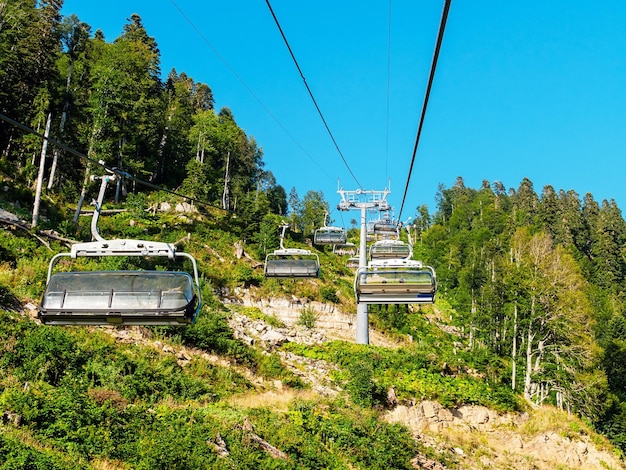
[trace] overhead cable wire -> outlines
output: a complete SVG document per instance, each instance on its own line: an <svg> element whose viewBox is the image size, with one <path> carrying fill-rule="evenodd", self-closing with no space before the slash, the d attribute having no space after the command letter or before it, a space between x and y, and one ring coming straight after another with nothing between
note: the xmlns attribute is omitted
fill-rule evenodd
<svg viewBox="0 0 626 470"><path fill-rule="evenodd" d="M198 35L201 39L213 52L217 57L258 103L263 109L277 124L305 155L330 179L334 179L325 169L322 165L317 162L310 154L295 138L289 131L247 84L235 70L211 43L202 32L186 14L176 3L174 0L169 0L170 2L183 18Z"/></svg>
<svg viewBox="0 0 626 470"><path fill-rule="evenodd" d="M420 118L412 156L406 184L398 218L400 221L405 202L412 173L424 121L436 68L444 33L450 6L452 0L444 0L444 4L442 16L440 23L435 49L431 65L430 72L425 95Z"/></svg>
<svg viewBox="0 0 626 470"><path fill-rule="evenodd" d="M110 172L135 182L143 186L168 193L185 199L192 202L205 206L221 210L230 213L231 211L198 199L170 190L166 188L137 178L128 173L123 171L116 167L109 166L84 154L61 142L46 136L25 125L18 122L1 113L0 114L0 119L26 132L36 136L45 141L64 150L69 153L87 161L91 163L99 166Z"/></svg>
<svg viewBox="0 0 626 470"><path fill-rule="evenodd" d="M318 104L310 88L302 71L286 37L270 3L269 0L265 0L267 5L278 29L297 69L300 75L312 101L335 147L349 172L359 187L363 188L354 174L343 154L340 149L338 144L330 129Z"/></svg>

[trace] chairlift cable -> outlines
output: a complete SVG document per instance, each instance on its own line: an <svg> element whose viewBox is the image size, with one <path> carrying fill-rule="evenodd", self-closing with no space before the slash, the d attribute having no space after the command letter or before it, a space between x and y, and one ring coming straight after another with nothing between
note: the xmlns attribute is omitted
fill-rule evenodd
<svg viewBox="0 0 626 470"><path fill-rule="evenodd" d="M300 67L289 43L275 14L269 0L265 0L267 5L278 29L297 69L301 77L311 99L328 133L334 145L346 167L356 183L362 190L364 188L361 185L350 167L329 127L319 106L312 92Z"/></svg>
<svg viewBox="0 0 626 470"><path fill-rule="evenodd" d="M425 95L420 118L408 175L400 209L398 219L401 220L402 211L404 206L413 169L417 150L420 138L433 81L446 24L451 1L452 0L444 0L444 4L442 16L440 23L437 40L431 65L430 72Z"/></svg>
<svg viewBox="0 0 626 470"><path fill-rule="evenodd" d="M309 152L302 146L282 123L270 110L246 83L230 64L226 60L212 44L201 31L186 14L176 3L174 0L169 0L174 7L208 47L210 48L217 57L226 67L266 112L296 145L329 179L335 179L330 175L329 175L321 164L317 162Z"/></svg>

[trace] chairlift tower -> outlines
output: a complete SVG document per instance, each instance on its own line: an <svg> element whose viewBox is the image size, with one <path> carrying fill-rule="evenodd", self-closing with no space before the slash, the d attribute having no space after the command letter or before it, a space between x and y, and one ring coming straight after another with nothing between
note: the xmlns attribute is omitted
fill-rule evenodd
<svg viewBox="0 0 626 470"><path fill-rule="evenodd" d="M337 208L342 211L359 210L361 215L360 229L359 269L366 269L368 264L367 255L367 210L387 211L391 209L386 199L391 190L386 189L381 191L359 189L351 191L340 189L336 192L341 196L341 200ZM357 301L356 338L356 344L369 344L369 333L368 304Z"/></svg>

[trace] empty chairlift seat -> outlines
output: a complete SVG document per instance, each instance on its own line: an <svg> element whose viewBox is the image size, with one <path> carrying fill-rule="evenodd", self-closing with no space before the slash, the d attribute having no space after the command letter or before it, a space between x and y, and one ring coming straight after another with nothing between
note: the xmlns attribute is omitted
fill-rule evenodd
<svg viewBox="0 0 626 470"><path fill-rule="evenodd" d="M381 259L402 259L410 257L411 253L411 247L407 244L399 240L386 239L378 241L371 245L369 253L372 260Z"/></svg>
<svg viewBox="0 0 626 470"><path fill-rule="evenodd" d="M38 316L42 323L52 325L182 325L193 323L201 307L201 295L196 259L190 254L177 252L173 244L144 240L122 239L105 240L98 232L97 224L108 182L115 180L119 175L111 173L101 177L100 190L91 224L92 237L97 241L72 244L70 253L57 253L49 263L46 287L38 311ZM193 278L189 273L178 271L89 271L52 273L54 266L61 257L69 257L73 259L80 257L165 257L172 261L184 257L191 261L193 268Z"/></svg>
<svg viewBox="0 0 626 470"><path fill-rule="evenodd" d="M279 249L266 256L265 267L265 276L268 278L314 278L319 276L320 265L319 264L319 257L308 250L296 249Z"/></svg>
<svg viewBox="0 0 626 470"><path fill-rule="evenodd" d="M337 227L326 226L320 228L315 231L314 236L314 244L319 245L333 245L342 244L346 243L347 239L347 233L343 228Z"/></svg>
<svg viewBox="0 0 626 470"><path fill-rule="evenodd" d="M397 223L390 219L380 219L382 220L375 221L373 225L373 230L374 234L379 235L390 235L397 234L399 227Z"/></svg>
<svg viewBox="0 0 626 470"><path fill-rule="evenodd" d="M53 325L182 325L193 323L201 307L201 299L196 261L190 254L176 252L173 246L168 243L118 239L74 244L70 253L60 253L54 256L50 263L46 287L38 311L38 317L44 324ZM193 277L185 271L77 271L52 273L55 264L62 255L73 258L82 257L130 256L155 257L166 257L172 260L182 257L190 259L193 266Z"/></svg>
<svg viewBox="0 0 626 470"><path fill-rule="evenodd" d="M190 323L194 320L199 302L192 277L187 272L157 271L86 271L84 272L62 272L54 274L49 281L39 309L39 317L44 324L57 325L69 324L96 325L108 324L121 325L177 325Z"/></svg>
<svg viewBox="0 0 626 470"><path fill-rule="evenodd" d="M353 269L354 268L358 268L360 264L360 258L357 254L357 256L350 257L346 262L346 267L349 268Z"/></svg>
<svg viewBox="0 0 626 470"><path fill-rule="evenodd" d="M354 288L357 302L377 304L406 304L404 303L430 304L434 303L437 287L435 270L429 266L423 266L421 262L412 260L383 260L376 262L370 262L367 268L361 268L356 272Z"/></svg>
<svg viewBox="0 0 626 470"><path fill-rule="evenodd" d="M345 255L354 256L357 254L358 250L355 244L347 242L349 243L335 244L333 247L333 253L339 255Z"/></svg>

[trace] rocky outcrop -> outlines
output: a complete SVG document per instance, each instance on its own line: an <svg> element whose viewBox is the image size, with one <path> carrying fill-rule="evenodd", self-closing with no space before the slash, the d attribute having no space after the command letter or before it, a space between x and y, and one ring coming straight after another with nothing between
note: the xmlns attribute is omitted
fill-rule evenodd
<svg viewBox="0 0 626 470"><path fill-rule="evenodd" d="M476 430L486 431L501 426L519 426L528 420L528 414L524 413L520 414L515 413L501 414L482 406L464 406L450 409L442 407L439 403L432 401L424 401L411 407L400 405L387 413L387 420L391 422L400 422L405 424L414 431L419 432L426 431L439 432L446 428L453 427L469 431Z"/></svg>
<svg viewBox="0 0 626 470"><path fill-rule="evenodd" d="M418 440L434 448L438 453L452 453L464 469L497 468L523 470L551 470L556 468L579 469L625 469L624 464L610 452L597 447L586 434L578 434L572 437L551 431L532 432L522 429L531 417L526 413L511 413L501 414L482 406L463 406L456 408L444 408L438 402L424 401L410 407L400 405L386 413L385 419L392 423L401 423L407 426Z"/></svg>
<svg viewBox="0 0 626 470"><path fill-rule="evenodd" d="M234 337L248 344L261 343L261 347L267 350L273 350L287 342L294 342L312 345L317 344L321 344L327 340L324 334L320 331L316 329L311 329L298 326L284 327L272 327L263 320L253 319L243 314L233 313L229 320L229 325L233 331Z"/></svg>
<svg viewBox="0 0 626 470"><path fill-rule="evenodd" d="M262 320L254 319L241 314L233 313L229 321L229 325L233 331L233 336L251 345L256 344L267 351L274 351L279 346L287 342L293 342L311 345L324 343L327 339L321 331L296 325L289 327L272 327ZM277 351L285 367L307 384L317 393L324 396L334 396L341 390L330 380L330 372L334 367L326 361L307 358L285 351Z"/></svg>

